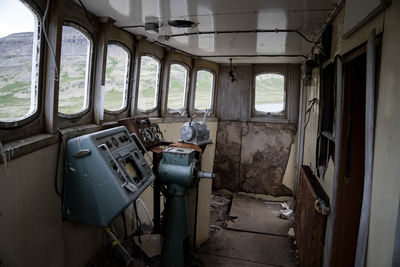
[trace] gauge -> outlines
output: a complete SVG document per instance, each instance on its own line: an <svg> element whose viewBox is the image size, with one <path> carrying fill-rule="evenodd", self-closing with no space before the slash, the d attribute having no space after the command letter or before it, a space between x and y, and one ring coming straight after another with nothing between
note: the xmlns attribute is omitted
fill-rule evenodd
<svg viewBox="0 0 400 267"><path fill-rule="evenodd" d="M114 145L118 147L118 141L113 137L112 136L111 140Z"/></svg>
<svg viewBox="0 0 400 267"><path fill-rule="evenodd" d="M182 141L186 142L189 141L194 138L195 134L195 129L194 131L193 127L186 125L187 126L183 126L181 130L181 137Z"/></svg>
<svg viewBox="0 0 400 267"><path fill-rule="evenodd" d="M145 135L147 139L151 142L153 142L155 140L154 133L152 132L150 128L146 128L145 131Z"/></svg>

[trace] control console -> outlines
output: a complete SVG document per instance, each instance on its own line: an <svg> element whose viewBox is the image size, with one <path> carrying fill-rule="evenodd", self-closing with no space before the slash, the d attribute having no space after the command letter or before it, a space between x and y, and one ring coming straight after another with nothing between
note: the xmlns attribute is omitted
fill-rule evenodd
<svg viewBox="0 0 400 267"><path fill-rule="evenodd" d="M139 140L144 146L147 149L154 146L160 145L164 139L163 134L160 129L158 124L150 122L149 118L145 117L138 117L136 118L128 118L120 120L119 124L127 127L128 131L135 134Z"/></svg>
<svg viewBox="0 0 400 267"><path fill-rule="evenodd" d="M131 203L136 200L143 191L152 183L155 177L151 169L134 140L124 126L114 128L78 137L67 141L66 148L66 156L64 178L64 188L63 215L65 218L78 221L95 226L106 226Z"/></svg>

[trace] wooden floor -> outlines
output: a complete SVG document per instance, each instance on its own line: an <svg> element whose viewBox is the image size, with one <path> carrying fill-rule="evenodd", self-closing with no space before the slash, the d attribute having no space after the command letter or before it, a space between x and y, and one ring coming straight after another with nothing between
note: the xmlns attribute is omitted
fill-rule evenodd
<svg viewBox="0 0 400 267"><path fill-rule="evenodd" d="M233 199L233 205L231 209L231 218L236 218L228 222L228 228L235 228L230 230L225 227L210 237L210 238L198 251L198 256L203 262L205 266L213 267L232 266L248 267L271 266L282 266L287 267L296 266L294 249L292 240L288 237L287 232L282 232L282 229L288 229L293 222L276 218L280 216L275 212L265 212L271 207L263 200L250 198L248 199L236 195ZM254 231L254 227L262 225L261 221L264 222L263 228L268 231ZM239 227L235 227L234 222L238 222ZM279 220L283 223L279 224Z"/></svg>

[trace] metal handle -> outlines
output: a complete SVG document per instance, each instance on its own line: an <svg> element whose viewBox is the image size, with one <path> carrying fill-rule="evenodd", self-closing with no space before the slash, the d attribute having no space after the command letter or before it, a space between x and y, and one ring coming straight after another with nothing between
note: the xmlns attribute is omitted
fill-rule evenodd
<svg viewBox="0 0 400 267"><path fill-rule="evenodd" d="M124 184L123 182L122 187L124 187L131 191L132 192L136 191L137 188L131 183L129 181L124 172L121 168L119 164L116 159L115 159L110 151L106 145L107 144L101 144L98 146L99 148L104 147L109 154L110 156L117 168L119 173L121 174L123 179L124 179Z"/></svg>
<svg viewBox="0 0 400 267"><path fill-rule="evenodd" d="M144 146L140 141L140 140L136 134L137 133L132 133L129 135L134 136L135 136L137 140L137 141L140 145L145 153L143 154L147 155L148 158L150 162L150 164L149 164L152 169L153 165L153 161L151 157L148 152Z"/></svg>

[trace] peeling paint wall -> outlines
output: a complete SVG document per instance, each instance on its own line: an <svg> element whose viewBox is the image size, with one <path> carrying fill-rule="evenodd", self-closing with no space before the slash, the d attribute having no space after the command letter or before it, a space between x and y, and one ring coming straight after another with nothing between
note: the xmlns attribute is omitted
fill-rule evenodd
<svg viewBox="0 0 400 267"><path fill-rule="evenodd" d="M292 191L282 183L284 174L287 166L291 147L294 141L295 133L295 127L291 125L281 124L254 123L248 122L242 124L242 136L241 155L240 174L239 187L240 191L255 193L262 193L277 196L291 195Z"/></svg>
<svg viewBox="0 0 400 267"><path fill-rule="evenodd" d="M294 169L294 159L291 163L293 166L288 165L290 152L295 138L296 131L294 125L282 124L221 121L218 126L217 141L217 145L214 169L216 173L216 178L214 184L214 189L225 188L232 191L242 191L252 193L257 193L268 194L276 196L291 195L293 188L289 188L283 184L283 178L287 168ZM293 177L287 179L294 181L294 172L292 172ZM293 186L294 182L288 182Z"/></svg>
<svg viewBox="0 0 400 267"><path fill-rule="evenodd" d="M296 146L293 146L295 141L299 90L300 86L300 74L299 65L279 64L234 65L234 69L237 75L237 82L232 82L228 73L231 68L224 66L220 67L220 78L218 84L218 98L217 115L220 121L218 125L216 154L214 170L217 176L214 182L214 189L224 188L233 191L268 194L278 196L291 195L295 187L295 160ZM286 104L288 107L285 118L271 117L251 117L251 97L254 85L254 76L261 72L276 72L285 74L286 79L285 83L287 96ZM289 155L293 156L289 162ZM285 184L282 182L285 175Z"/></svg>

